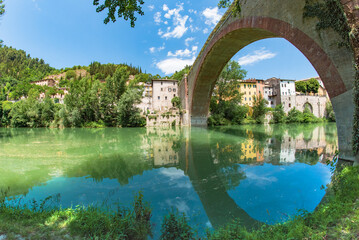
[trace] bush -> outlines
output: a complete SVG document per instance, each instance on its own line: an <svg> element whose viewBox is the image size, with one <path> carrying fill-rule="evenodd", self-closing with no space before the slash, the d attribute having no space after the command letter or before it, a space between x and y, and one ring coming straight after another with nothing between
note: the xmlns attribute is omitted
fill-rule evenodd
<svg viewBox="0 0 359 240"><path fill-rule="evenodd" d="M178 210L172 210L168 215L164 216L164 218L161 227L161 234L160 239L165 240L172 240L191 239L195 239L193 235L194 235L194 233L192 229L189 225L186 216L183 214L178 213Z"/></svg>
<svg viewBox="0 0 359 240"><path fill-rule="evenodd" d="M284 123L286 119L285 120L286 116L283 108L283 105L279 104L281 105L278 105L274 108L273 113L273 119L272 119L274 123Z"/></svg>
<svg viewBox="0 0 359 240"><path fill-rule="evenodd" d="M66 79L68 80L72 79L76 77L76 73L75 70L68 70L66 73Z"/></svg>

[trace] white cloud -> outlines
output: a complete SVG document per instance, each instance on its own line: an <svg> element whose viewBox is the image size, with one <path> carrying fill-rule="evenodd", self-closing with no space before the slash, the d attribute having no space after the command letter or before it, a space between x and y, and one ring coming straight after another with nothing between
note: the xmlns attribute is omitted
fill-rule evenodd
<svg viewBox="0 0 359 240"><path fill-rule="evenodd" d="M165 44L162 45L162 46L155 48L157 47L153 47L149 48L150 53L152 53L159 52L165 49Z"/></svg>
<svg viewBox="0 0 359 240"><path fill-rule="evenodd" d="M188 27L186 27L186 23L189 18L189 16L187 15L183 16L179 13L184 10L183 9L183 3L177 5L177 8L171 9L165 4L163 6L163 10L167 13L163 14L166 19L172 19L173 23L173 26L167 28L166 32L161 31L160 30L158 34L163 38L169 39L170 38L181 38L185 33L188 29ZM167 20L165 24L168 24Z"/></svg>
<svg viewBox="0 0 359 240"><path fill-rule="evenodd" d="M197 10L189 9L188 12L190 13L197 14Z"/></svg>
<svg viewBox="0 0 359 240"><path fill-rule="evenodd" d="M188 37L190 38L186 38L185 41L185 45L188 47L189 46L189 42L193 41L196 39L193 37Z"/></svg>
<svg viewBox="0 0 359 240"><path fill-rule="evenodd" d="M208 30L210 29L206 28L204 30L203 28L203 33L206 34L210 31Z"/></svg>
<svg viewBox="0 0 359 240"><path fill-rule="evenodd" d="M189 27L191 32L194 33L192 32L196 32L200 30L200 28L196 26L195 28L193 25L189 25L191 26Z"/></svg>
<svg viewBox="0 0 359 240"><path fill-rule="evenodd" d="M212 26L212 25L214 26L218 23L222 16L223 15L219 14L219 10L218 7L213 7L215 8L206 8L202 13L203 15L206 19L205 24Z"/></svg>
<svg viewBox="0 0 359 240"><path fill-rule="evenodd" d="M177 71L179 71L183 69L186 65L192 65L195 60L195 56L190 59L171 58L169 58L164 60L157 63L156 66L159 69L164 73L167 75L167 74L171 74Z"/></svg>
<svg viewBox="0 0 359 240"><path fill-rule="evenodd" d="M239 58L238 63L243 66L248 65L264 60L273 58L278 54L274 53L273 53L267 50L264 49L266 48L262 48L258 50L257 50L252 53Z"/></svg>
<svg viewBox="0 0 359 240"><path fill-rule="evenodd" d="M156 12L154 15L154 22L157 24L161 23L161 13L160 12Z"/></svg>
<svg viewBox="0 0 359 240"><path fill-rule="evenodd" d="M189 57L193 56L197 53L198 47L199 46L193 46L191 50L187 49L187 48L183 50L178 50L174 53L173 54L170 50L167 55L167 56L172 57Z"/></svg>
<svg viewBox="0 0 359 240"><path fill-rule="evenodd" d="M155 7L154 5L149 5L148 8L150 11L153 11Z"/></svg>
<svg viewBox="0 0 359 240"><path fill-rule="evenodd" d="M163 6L163 11L168 11L169 9L167 5L165 3Z"/></svg>

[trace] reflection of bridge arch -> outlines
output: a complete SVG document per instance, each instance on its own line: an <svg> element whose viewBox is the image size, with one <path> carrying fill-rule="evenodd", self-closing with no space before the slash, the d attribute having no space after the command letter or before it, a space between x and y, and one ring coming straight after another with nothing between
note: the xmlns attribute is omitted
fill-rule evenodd
<svg viewBox="0 0 359 240"><path fill-rule="evenodd" d="M330 29L321 31L320 36L316 30L316 21L303 19L303 11L306 0L276 1L252 0L241 2L242 11L240 17L235 17L231 14L231 9L228 10L209 37L187 77L180 86L180 95L187 110L189 124L196 126L205 126L207 121L210 99L216 81L225 64L242 48L256 41L267 38L280 37L289 41L307 57L322 79L330 97L336 114L341 158L349 160L355 160L351 146L354 104L353 103L353 87L355 72L352 62L353 58L353 51L343 48L339 48L331 43L342 41L340 36ZM346 4L353 4L350 0Z"/></svg>
<svg viewBox="0 0 359 240"><path fill-rule="evenodd" d="M249 216L243 209L242 210L229 195L225 187L217 175L217 167L214 165L211 153L208 135L204 133L201 139L201 143L185 144L186 154L185 156L187 167L181 166L182 168L187 169L187 174L191 180L192 184L200 199L207 215L213 227L219 227L235 219L240 221L242 225L248 228L255 228L262 223Z"/></svg>

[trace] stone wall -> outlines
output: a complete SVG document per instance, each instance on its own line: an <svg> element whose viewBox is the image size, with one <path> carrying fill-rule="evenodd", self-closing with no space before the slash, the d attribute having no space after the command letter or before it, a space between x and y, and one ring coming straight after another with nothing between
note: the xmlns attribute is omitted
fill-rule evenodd
<svg viewBox="0 0 359 240"><path fill-rule="evenodd" d="M312 113L317 117L321 118L325 116L325 112L326 104L329 100L324 96L319 96L301 95L297 95L296 98L296 109L300 111L304 111L305 107L305 104L310 104L312 108Z"/></svg>

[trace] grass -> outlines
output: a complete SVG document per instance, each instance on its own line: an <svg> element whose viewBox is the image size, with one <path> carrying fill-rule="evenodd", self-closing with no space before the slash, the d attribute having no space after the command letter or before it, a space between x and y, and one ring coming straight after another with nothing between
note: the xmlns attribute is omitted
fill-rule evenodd
<svg viewBox="0 0 359 240"><path fill-rule="evenodd" d="M143 197L140 192L135 198L132 209L127 209L118 207L117 211L110 213L99 208L90 206L88 207L78 206L74 208L64 209L51 209L44 207L50 198L46 199L39 204L34 202L29 206L15 206L6 204L4 196L0 202L0 235L5 234L8 239L16 239L21 236L31 239L126 239L147 239L151 234L151 226L150 221L151 215L151 211L147 204L143 201Z"/></svg>
<svg viewBox="0 0 359 240"><path fill-rule="evenodd" d="M53 210L46 207L48 202L51 198L46 199L39 204L35 202L26 207L15 206L7 204L4 198L0 199L0 235L5 234L10 239L16 239L21 236L32 239L147 239L151 235L151 211L149 207L143 200L143 196L140 192L135 198L132 208L128 209L118 207L117 211L110 213L94 207L80 207L65 209L57 209ZM240 222L234 221L219 229L207 232L205 239L334 239L359 239L359 167L347 166L334 174L326 199L313 213L303 212L284 223L273 225L263 225L260 229L249 231L242 227ZM194 239L195 230L188 225L187 218L177 212L171 212L163 219L161 234L161 239Z"/></svg>

